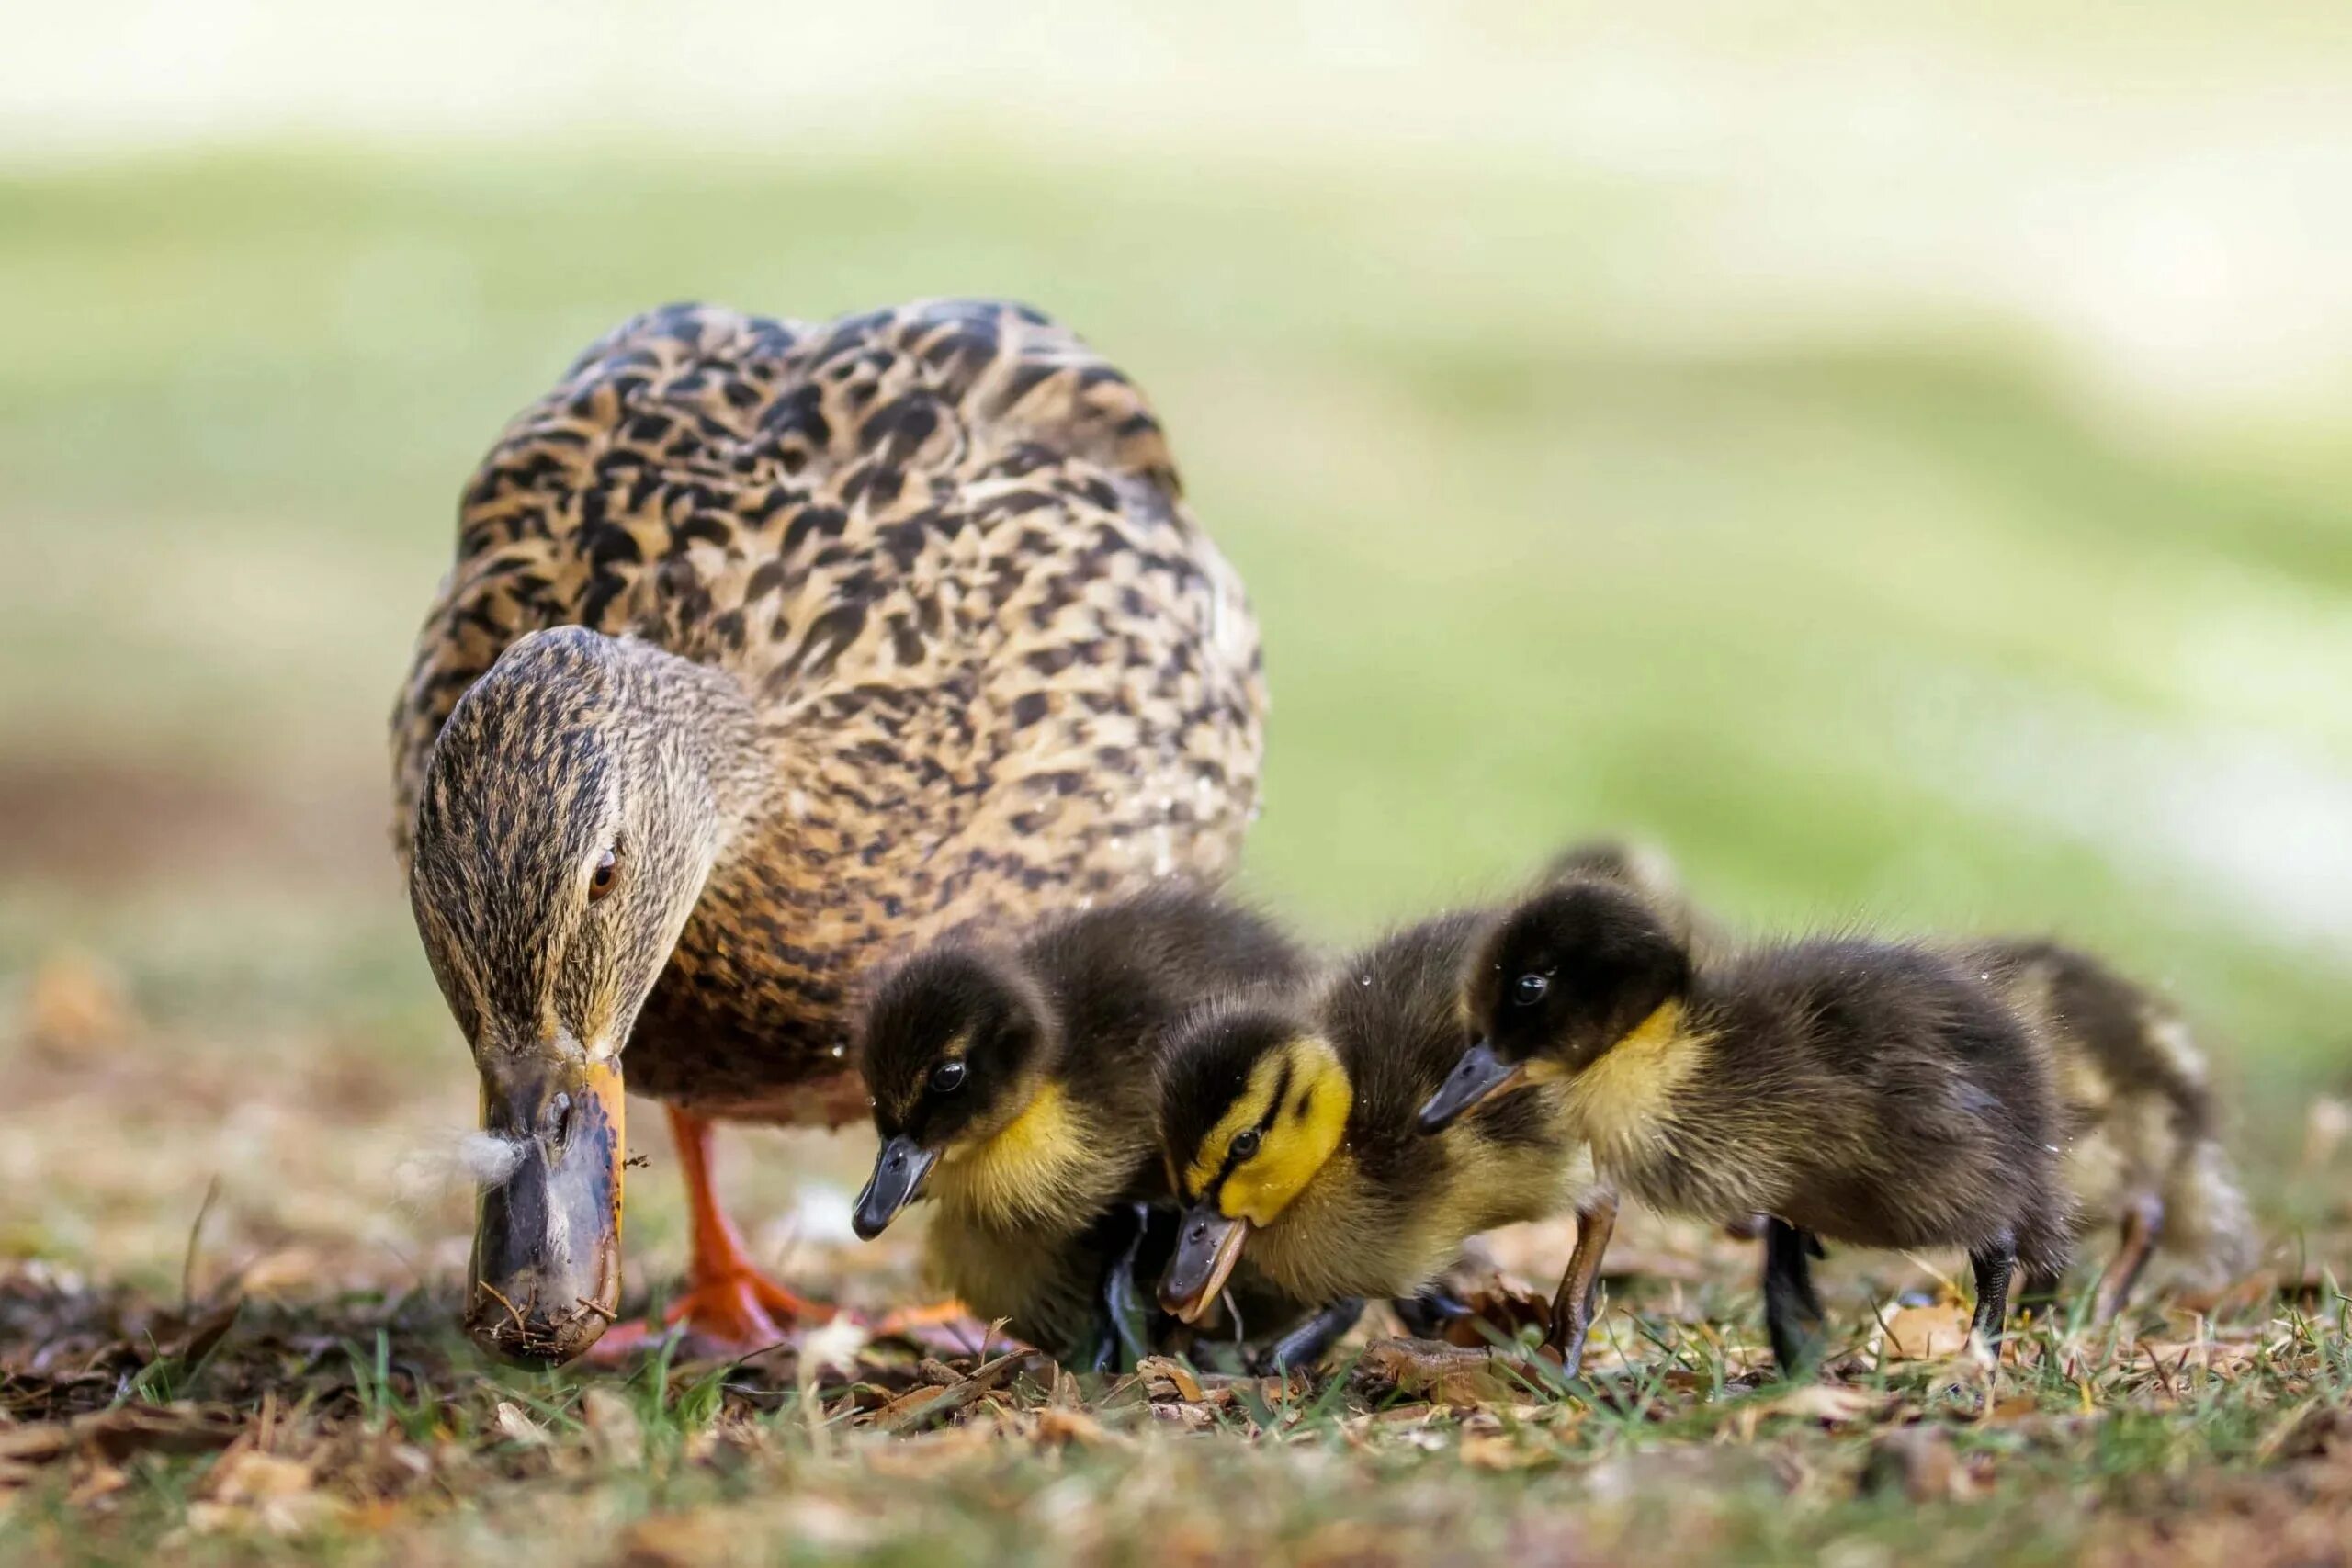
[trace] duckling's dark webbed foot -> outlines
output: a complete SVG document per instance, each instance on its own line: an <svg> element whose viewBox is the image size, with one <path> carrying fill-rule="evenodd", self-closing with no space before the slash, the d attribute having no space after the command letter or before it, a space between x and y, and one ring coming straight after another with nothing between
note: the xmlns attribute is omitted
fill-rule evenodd
<svg viewBox="0 0 2352 1568"><path fill-rule="evenodd" d="M1108 1258L1102 1280L1096 1330L1080 1363L1096 1371L1127 1371L1154 1351L1173 1323L1137 1280L1155 1277L1171 1249L1179 1216L1172 1211L1137 1202L1116 1206L1098 1221L1087 1239Z"/></svg>
<svg viewBox="0 0 2352 1568"><path fill-rule="evenodd" d="M1465 1302L1442 1287L1432 1286L1409 1298L1392 1299L1390 1308L1409 1337L1427 1339L1442 1338L1449 1325L1471 1314L1474 1309Z"/></svg>
<svg viewBox="0 0 2352 1568"><path fill-rule="evenodd" d="M1345 1299L1324 1307L1264 1348L1253 1359L1253 1364L1262 1374L1277 1374L1289 1370L1311 1368L1358 1322L1365 1303L1360 1299Z"/></svg>
<svg viewBox="0 0 2352 1568"><path fill-rule="evenodd" d="M1768 1330L1777 1366L1784 1378L1793 1379L1809 1373L1821 1356L1825 1314L1811 1277L1810 1259L1823 1255L1817 1237L1772 1217L1765 1226L1765 1259L1762 1284Z"/></svg>
<svg viewBox="0 0 2352 1568"><path fill-rule="evenodd" d="M2005 1235L1999 1240L1970 1253L1977 1291L1977 1303L1972 1321L1971 1342L1982 1346L1997 1359L1997 1345L2005 1330L2010 1279L2018 1259L2014 1238Z"/></svg>

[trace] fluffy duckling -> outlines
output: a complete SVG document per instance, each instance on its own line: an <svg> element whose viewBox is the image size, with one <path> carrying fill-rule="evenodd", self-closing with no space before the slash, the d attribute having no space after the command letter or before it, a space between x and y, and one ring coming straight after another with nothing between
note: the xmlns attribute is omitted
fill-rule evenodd
<svg viewBox="0 0 2352 1568"><path fill-rule="evenodd" d="M1455 1259L1468 1236L1497 1226L1559 1212L1590 1193L1591 1166L1581 1141L1563 1129L1564 1096L1555 1090L1515 1097L1478 1110L1437 1139L1417 1136L1414 1117L1471 1040L1460 1003L1460 976L1487 918L1472 912L1444 917L1396 932L1306 985L1217 1001L1194 1011L1170 1031L1161 1055L1159 1134L1170 1181L1186 1210L1159 1295L1164 1308L1191 1322L1215 1303L1245 1252L1251 1270L1288 1295L1306 1302L1413 1297Z"/></svg>
<svg viewBox="0 0 2352 1568"><path fill-rule="evenodd" d="M1203 997L1298 978L1306 962L1288 938L1270 921L1208 891L1164 886L1049 921L1014 946L954 937L924 948L880 974L863 1013L861 1063L882 1148L853 1216L857 1234L871 1239L909 1202L927 1194L940 1204L926 1241L929 1269L979 1316L1006 1319L1014 1335L1064 1358L1142 1353L1115 1305L1120 1267L1140 1246L1138 1205L1168 1199L1154 1149L1154 1049L1159 1030Z"/></svg>
<svg viewBox="0 0 2352 1568"><path fill-rule="evenodd" d="M2112 1226L2120 1239L2094 1292L2095 1320L2103 1324L2120 1314L2144 1266L2159 1253L2188 1279L2209 1284L2245 1271L2253 1262L2255 1234L2245 1201L2217 1133L2217 1114L2203 1057L2186 1021L2161 999L2089 953L2045 939L2003 937L1958 950L2041 1034L2054 1062L2063 1112L2065 1185L2073 1197L2076 1242ZM1655 846L1600 837L1572 846L1549 863L1547 880L1586 877L1615 882L1641 895L1702 962L1732 946L1723 925L1694 906L1670 857ZM2056 1293L2055 1280L2024 1281L2027 1300ZM1765 1221L1759 1215L1733 1227L1743 1235L1761 1235Z"/></svg>
<svg viewBox="0 0 2352 1568"><path fill-rule="evenodd" d="M1771 946L1702 964L1644 897L1612 883L1585 879L1537 893L1493 927L1467 969L1471 1014L1483 1032L1420 1115L1441 1135L1466 1112L1522 1098L1498 1092L1523 1083L1557 1089L1568 1123L1590 1140L1595 1166L1610 1185L1658 1209L1718 1221L1768 1213L1765 1298L1774 1353L1785 1371L1811 1359L1821 1314L1807 1258L1820 1238L1893 1249L1956 1246L1968 1250L1979 1289L1973 1331L1988 1343L2003 1329L2010 1271L2021 1260L2032 1276L2062 1270L2069 1255L2068 1205L2057 1164L2062 1122L2045 1046L1991 985L1948 955L1913 945L1837 939Z"/></svg>
<svg viewBox="0 0 2352 1568"><path fill-rule="evenodd" d="M2253 1264L2255 1233L2245 1198L2216 1132L2217 1118L2204 1061L2184 1020L2161 999L2088 953L2046 940L1989 942L1965 954L2042 1033L2054 1061L2065 1145L2064 1179L2074 1197L2076 1239L2114 1225L2120 1239L2093 1293L2095 1320L2104 1325L2120 1313L2151 1255L2160 1251L2187 1276L2209 1283L2241 1273ZM2055 1293L2057 1280L2052 1277L2027 1280L2028 1298Z"/></svg>

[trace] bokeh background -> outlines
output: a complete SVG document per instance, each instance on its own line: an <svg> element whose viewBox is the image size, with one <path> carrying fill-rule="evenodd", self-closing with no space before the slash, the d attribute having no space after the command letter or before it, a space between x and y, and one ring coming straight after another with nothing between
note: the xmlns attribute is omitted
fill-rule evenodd
<svg viewBox="0 0 2352 1568"><path fill-rule="evenodd" d="M1017 295L1071 321L1154 393L1199 513L1248 577L1264 626L1276 707L1250 885L1329 939L1498 887L1569 835L1631 829L1671 850L1701 897L1759 929L2048 930L2104 949L2173 994L2206 1029L2274 1235L2335 1215L2325 1168L2352 1077L2352 24L2342 7L2283 3L1933 6L1550 6L1352 0L1294 7L873 0L852 6L96 2L12 17L0 89L0 1258L146 1286L392 1289L453 1275L468 1223L446 1156L471 1114L472 1077L422 962L388 852L384 715L451 538L457 489L503 422L619 318L680 297L809 318L930 293ZM831 1247L857 1142L737 1134L729 1191L766 1254ZM668 1150L644 1117L629 1223L639 1279L675 1269L684 1247Z"/></svg>

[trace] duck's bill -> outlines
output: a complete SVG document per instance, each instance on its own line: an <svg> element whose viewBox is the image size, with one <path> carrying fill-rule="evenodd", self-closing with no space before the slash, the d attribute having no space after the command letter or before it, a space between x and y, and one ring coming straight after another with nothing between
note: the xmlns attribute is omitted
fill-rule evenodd
<svg viewBox="0 0 2352 1568"><path fill-rule="evenodd" d="M902 1134L889 1139L879 1151L872 1175L856 1200L853 1214L853 1228L861 1238L870 1240L879 1235L899 1211L920 1197L924 1181L939 1157L936 1150L926 1149Z"/></svg>
<svg viewBox="0 0 2352 1568"><path fill-rule="evenodd" d="M1163 1275L1159 1291L1160 1306L1187 1324L1197 1323L1219 1296L1242 1253L1250 1229L1249 1221L1223 1216L1210 1204L1204 1203L1187 1213L1180 1225L1175 1251Z"/></svg>
<svg viewBox="0 0 2352 1568"><path fill-rule="evenodd" d="M616 1064L514 1056L482 1058L483 1129L503 1146L498 1156L511 1168L481 1190L465 1322L475 1342L504 1358L542 1364L569 1360L593 1346L615 1315L621 1290L620 1234L625 1113L622 1074Z"/></svg>
<svg viewBox="0 0 2352 1568"><path fill-rule="evenodd" d="M1487 1041L1481 1041L1465 1052L1449 1077L1419 1110L1417 1125L1423 1134L1438 1133L1485 1100L1520 1087L1528 1080L1528 1064L1502 1062Z"/></svg>

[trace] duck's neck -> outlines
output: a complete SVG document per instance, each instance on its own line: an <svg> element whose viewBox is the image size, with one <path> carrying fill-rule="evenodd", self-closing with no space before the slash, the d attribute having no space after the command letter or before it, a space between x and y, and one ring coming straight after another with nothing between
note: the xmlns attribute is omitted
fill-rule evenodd
<svg viewBox="0 0 2352 1568"><path fill-rule="evenodd" d="M733 674L630 638L618 643L628 677L623 696L671 798L705 816L703 835L715 863L723 862L749 828L771 813L786 790L748 693Z"/></svg>

